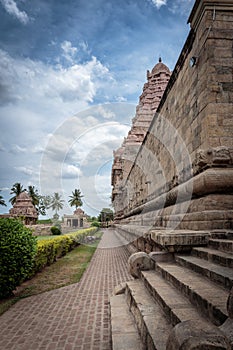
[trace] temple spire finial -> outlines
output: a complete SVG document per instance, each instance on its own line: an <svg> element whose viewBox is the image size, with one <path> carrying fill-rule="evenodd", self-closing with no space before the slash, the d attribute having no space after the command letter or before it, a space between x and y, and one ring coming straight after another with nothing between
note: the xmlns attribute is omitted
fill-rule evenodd
<svg viewBox="0 0 233 350"><path fill-rule="evenodd" d="M159 61L161 64L162 60L161 56L159 56L159 57Z"/></svg>

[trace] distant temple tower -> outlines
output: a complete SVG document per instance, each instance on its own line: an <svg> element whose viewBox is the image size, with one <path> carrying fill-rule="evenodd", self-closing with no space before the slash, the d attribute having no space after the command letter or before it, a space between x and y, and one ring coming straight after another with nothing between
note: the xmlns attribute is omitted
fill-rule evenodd
<svg viewBox="0 0 233 350"><path fill-rule="evenodd" d="M38 214L36 209L32 202L32 201L31 197L25 192L21 192L17 197L15 202L13 206L14 207L9 210L10 217L19 218L23 220L25 225L35 225L38 218Z"/></svg>
<svg viewBox="0 0 233 350"><path fill-rule="evenodd" d="M112 168L112 184L113 188L112 193L112 200L115 211L115 213L121 214L117 208L122 207L122 201L124 201L124 186L132 165L134 162L139 149L148 130L154 115L157 109L171 75L171 72L167 66L163 63L161 57L158 62L151 71L147 70L147 82L144 84L143 91L139 99L139 103L136 108L136 114L132 121L132 126L121 146L118 150L114 151L114 160Z"/></svg>

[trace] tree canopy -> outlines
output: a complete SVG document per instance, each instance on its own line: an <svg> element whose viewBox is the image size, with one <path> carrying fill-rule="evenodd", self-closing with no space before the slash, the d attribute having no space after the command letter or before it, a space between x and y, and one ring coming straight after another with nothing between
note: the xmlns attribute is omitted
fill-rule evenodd
<svg viewBox="0 0 233 350"><path fill-rule="evenodd" d="M5 206L7 206L4 199L3 198L1 194L0 195L0 205ZM1 189L0 191L1 193Z"/></svg>
<svg viewBox="0 0 233 350"><path fill-rule="evenodd" d="M55 211L55 215L56 217L58 216L57 212L61 209L62 209L64 205L64 200L60 197L63 197L57 192L56 191L52 197L51 196L51 201L49 207L50 208L54 211Z"/></svg>
<svg viewBox="0 0 233 350"><path fill-rule="evenodd" d="M70 201L68 201L71 207L74 206L75 206L76 210L79 206L80 208L83 204L82 199L80 199L84 196L82 194L81 196L81 191L78 189L74 189L76 190L72 191L72 195L68 197L72 199L68 200Z"/></svg>
<svg viewBox="0 0 233 350"><path fill-rule="evenodd" d="M11 190L10 194L14 194L14 196L9 199L9 202L13 205L15 203L16 199L19 195L21 193L27 190L23 188L23 184L22 186L19 182L15 183L11 189Z"/></svg>

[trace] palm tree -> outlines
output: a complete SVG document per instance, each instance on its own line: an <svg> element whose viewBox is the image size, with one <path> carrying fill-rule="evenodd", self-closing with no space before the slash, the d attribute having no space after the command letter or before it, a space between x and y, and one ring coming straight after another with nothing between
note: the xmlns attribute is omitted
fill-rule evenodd
<svg viewBox="0 0 233 350"><path fill-rule="evenodd" d="M72 196L68 196L71 198L68 202L69 202L71 207L74 206L76 207L76 210L80 205L80 208L83 204L82 200L80 199L84 196L82 194L81 196L81 191L79 189L75 189L73 193L72 191Z"/></svg>
<svg viewBox="0 0 233 350"><path fill-rule="evenodd" d="M35 207L38 213L38 214L42 215L46 215L46 206L44 202L44 197L40 195L39 194L37 189L35 189L35 186L28 186L28 190L27 191L30 197L31 197L32 203Z"/></svg>
<svg viewBox="0 0 233 350"><path fill-rule="evenodd" d="M63 206L64 200L61 199L61 195L58 194L60 193L55 192L51 199L51 204L50 202L49 208L51 208L54 212L55 210L55 214L54 216L58 217L57 211L58 212L61 208L62 210Z"/></svg>
<svg viewBox="0 0 233 350"><path fill-rule="evenodd" d="M46 215L46 209L49 209L50 207L51 202L52 198L51 196L47 195L45 196L39 195L39 203L38 210L40 215Z"/></svg>
<svg viewBox="0 0 233 350"><path fill-rule="evenodd" d="M10 195L11 194L15 194L11 199L10 197L9 202L13 205L15 203L16 199L20 193L24 192L25 191L26 191L20 183L15 183L11 189Z"/></svg>
<svg viewBox="0 0 233 350"><path fill-rule="evenodd" d="M28 186L28 191L27 191L29 196L31 197L32 203L35 207L38 207L40 201L40 197L38 193L38 190L34 188L36 187L34 186Z"/></svg>
<svg viewBox="0 0 233 350"><path fill-rule="evenodd" d="M1 194L0 197L0 205L5 206L7 206L4 199L3 198ZM0 191L1 191L1 190L0 189Z"/></svg>

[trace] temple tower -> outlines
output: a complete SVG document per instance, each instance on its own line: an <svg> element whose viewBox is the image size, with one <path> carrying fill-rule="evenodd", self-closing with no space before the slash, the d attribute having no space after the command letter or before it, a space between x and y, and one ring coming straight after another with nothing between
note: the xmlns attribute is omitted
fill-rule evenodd
<svg viewBox="0 0 233 350"><path fill-rule="evenodd" d="M129 173L141 145L148 130L154 115L158 107L171 75L171 72L167 66L163 63L161 57L158 62L151 71L147 70L147 81L143 87L143 91L139 99L139 103L136 108L136 114L132 121L132 126L121 146L118 150L114 151L114 160L112 168L112 184L113 188L112 195L112 200L116 215L120 214L119 209L122 205L122 201L124 201L124 186Z"/></svg>

